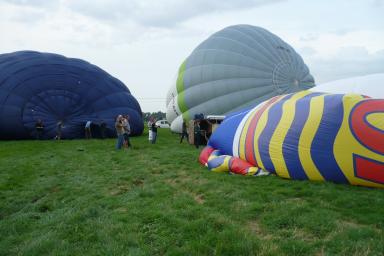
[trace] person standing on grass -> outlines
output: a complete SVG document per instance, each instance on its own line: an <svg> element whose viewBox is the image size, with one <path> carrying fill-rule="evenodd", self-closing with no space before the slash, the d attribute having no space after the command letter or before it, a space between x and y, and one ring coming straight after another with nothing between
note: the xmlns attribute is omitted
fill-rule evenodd
<svg viewBox="0 0 384 256"><path fill-rule="evenodd" d="M104 139L105 139L106 136L105 133L107 125L107 123L103 120L101 120L100 124L100 128L101 138Z"/></svg>
<svg viewBox="0 0 384 256"><path fill-rule="evenodd" d="M147 124L148 128L148 139L151 143L152 141L152 130L151 126L152 128L153 119L154 118L150 117Z"/></svg>
<svg viewBox="0 0 384 256"><path fill-rule="evenodd" d="M199 146L201 143L201 134L200 121L196 120L194 124L194 143L196 148L199 148Z"/></svg>
<svg viewBox="0 0 384 256"><path fill-rule="evenodd" d="M85 137L86 139L90 139L92 138L91 127L92 122L89 120L88 120L85 125Z"/></svg>
<svg viewBox="0 0 384 256"><path fill-rule="evenodd" d="M184 136L187 140L188 143L188 136L186 123L187 122L183 121L182 128L182 133L181 135L180 144L182 143Z"/></svg>
<svg viewBox="0 0 384 256"><path fill-rule="evenodd" d="M57 140L61 140L62 134L62 129L64 128L64 124L62 120L59 120L59 122L57 124L56 130L57 134L55 138Z"/></svg>
<svg viewBox="0 0 384 256"><path fill-rule="evenodd" d="M132 146L130 142L130 140L129 136L131 132L129 121L129 115L125 115L122 120L122 122L124 129L124 147L127 148L127 147L131 148Z"/></svg>
<svg viewBox="0 0 384 256"><path fill-rule="evenodd" d="M125 133L124 127L122 121L122 115L118 115L116 119L115 126L116 131L117 135L117 138L116 149L118 149L118 150L122 148L124 141L124 131Z"/></svg>
<svg viewBox="0 0 384 256"><path fill-rule="evenodd" d="M36 133L36 139L40 140L42 137L44 129L44 125L41 119L38 119L35 125Z"/></svg>
<svg viewBox="0 0 384 256"><path fill-rule="evenodd" d="M156 124L156 119L153 119L152 122L151 126L152 138L151 143L154 144L156 143L157 135L157 130L158 126Z"/></svg>

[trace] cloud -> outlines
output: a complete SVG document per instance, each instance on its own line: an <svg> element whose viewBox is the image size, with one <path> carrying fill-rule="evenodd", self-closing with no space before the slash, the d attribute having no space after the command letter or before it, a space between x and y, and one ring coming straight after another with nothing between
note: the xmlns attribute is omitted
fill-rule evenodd
<svg viewBox="0 0 384 256"><path fill-rule="evenodd" d="M0 4L3 3L11 4L20 6L38 8L48 8L59 5L60 1L58 0L48 0L50 1L42 0L0 0Z"/></svg>
<svg viewBox="0 0 384 256"><path fill-rule="evenodd" d="M169 0L161 1L139 0L130 0L132 1L118 0L111 1L105 0L95 0L89 5L89 1L81 0L65 0L66 6L72 10L96 19L109 20L117 20L122 22L130 20L143 25L153 27L172 27L188 19L206 14L215 12L230 11L248 8L252 8L281 1L282 0L210 0L212 1L198 0L193 1L185 0Z"/></svg>
<svg viewBox="0 0 384 256"><path fill-rule="evenodd" d="M373 0L372 3L373 7L376 7L374 8L378 7L382 7L384 5L384 1L382 0Z"/></svg>
<svg viewBox="0 0 384 256"><path fill-rule="evenodd" d="M313 33L309 33L300 37L300 41L306 42L311 41L317 40L319 37L319 35Z"/></svg>
<svg viewBox="0 0 384 256"><path fill-rule="evenodd" d="M330 31L331 34L335 34L341 36L343 36L349 33L353 32L357 30L356 28L340 28L338 29L334 29Z"/></svg>
<svg viewBox="0 0 384 256"><path fill-rule="evenodd" d="M314 49L310 47L303 47L298 49L297 48L297 52L301 55L308 56L312 56L318 52Z"/></svg>
<svg viewBox="0 0 384 256"><path fill-rule="evenodd" d="M7 13L7 17L2 16L2 19L6 18L8 21L12 21L16 22L20 24L24 24L27 26L31 26L38 22L42 20L46 17L46 13L44 10L36 8L26 7L19 8L17 7L9 7Z"/></svg>
<svg viewBox="0 0 384 256"><path fill-rule="evenodd" d="M376 73L384 73L384 49L370 54L365 47L343 47L333 56L326 58L321 58L317 56L307 55L303 57L308 65L311 72L314 76L317 83L319 83L350 77Z"/></svg>
<svg viewBox="0 0 384 256"><path fill-rule="evenodd" d="M45 19L49 13L56 12L60 4L59 0L43 1L45 0L0 0L0 21L7 22L16 22L28 26L34 25L39 22Z"/></svg>

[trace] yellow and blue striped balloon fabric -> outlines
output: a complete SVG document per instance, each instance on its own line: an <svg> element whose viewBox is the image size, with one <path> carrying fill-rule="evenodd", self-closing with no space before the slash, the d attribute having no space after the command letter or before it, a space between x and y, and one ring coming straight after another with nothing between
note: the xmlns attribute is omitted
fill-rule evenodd
<svg viewBox="0 0 384 256"><path fill-rule="evenodd" d="M285 178L304 180L323 180L367 186L384 187L384 100L367 99L360 95L348 94L327 94L304 91L298 93L281 96L272 99L260 108L248 115L243 127L239 127L241 134L238 143L238 156L256 166Z"/></svg>

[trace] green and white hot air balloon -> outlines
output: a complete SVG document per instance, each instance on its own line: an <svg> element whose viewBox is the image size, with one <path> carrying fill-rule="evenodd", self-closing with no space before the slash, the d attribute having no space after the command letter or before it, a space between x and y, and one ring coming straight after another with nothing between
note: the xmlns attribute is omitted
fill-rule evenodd
<svg viewBox="0 0 384 256"><path fill-rule="evenodd" d="M277 36L260 27L248 25L233 25L217 32L201 43L187 58L180 66L175 84L169 90L166 101L167 107L167 119L171 124L172 131L181 132L183 120L188 121L195 118L195 114L214 115L224 115L242 109L253 106L274 96L308 89L314 86L314 80L303 60L293 48Z"/></svg>

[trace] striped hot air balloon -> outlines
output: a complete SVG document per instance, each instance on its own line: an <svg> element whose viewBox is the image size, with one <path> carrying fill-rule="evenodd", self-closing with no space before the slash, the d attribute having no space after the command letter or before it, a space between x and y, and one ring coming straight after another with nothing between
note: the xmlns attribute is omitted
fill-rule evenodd
<svg viewBox="0 0 384 256"><path fill-rule="evenodd" d="M227 159L227 169L239 173L237 169L232 169L231 162L244 161L250 165L240 168L243 174L250 173L243 168L256 167L284 178L300 180L333 181L332 182L384 188L384 99L373 99L355 94L330 94L307 91L297 93L277 96L263 103L252 109L234 115L227 118L211 137L208 148L203 151L200 158L202 163L209 163L209 158L213 149L219 150L220 154L216 153L216 157L227 155L231 156L233 160ZM219 168L220 164L216 164L214 168ZM251 170L251 174L257 173Z"/></svg>

